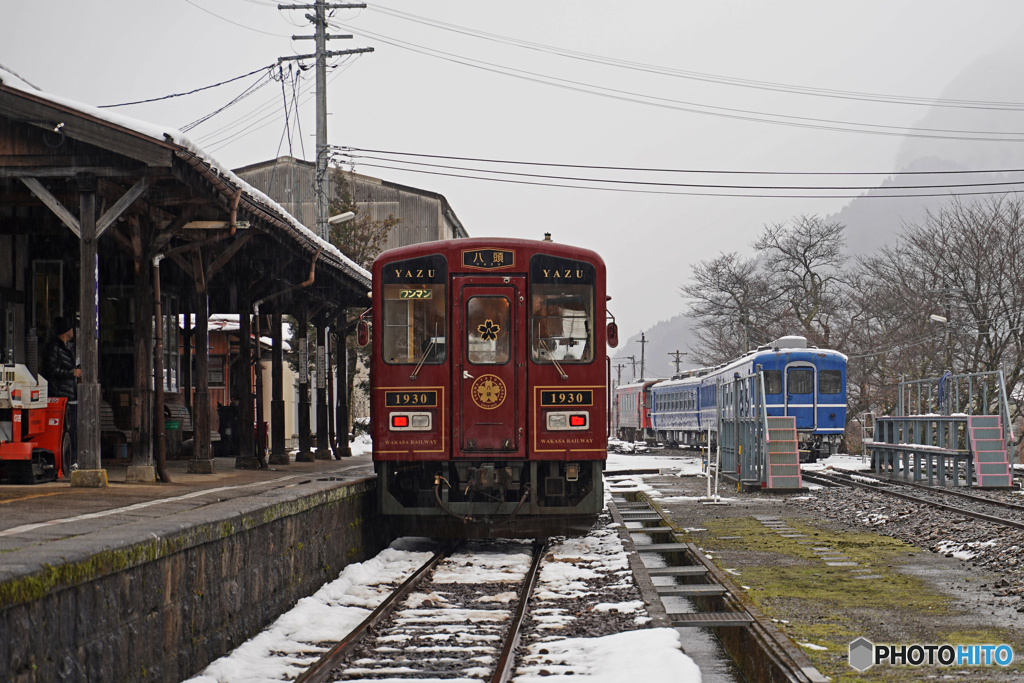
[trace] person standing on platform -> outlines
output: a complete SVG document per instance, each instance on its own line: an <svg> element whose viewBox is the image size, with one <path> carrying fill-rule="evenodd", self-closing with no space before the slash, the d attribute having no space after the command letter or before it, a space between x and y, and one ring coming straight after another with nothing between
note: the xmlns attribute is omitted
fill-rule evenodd
<svg viewBox="0 0 1024 683"><path fill-rule="evenodd" d="M44 348L40 373L47 379L49 387L48 392L49 397L63 397L67 399L65 418L65 428L71 440L70 470L77 470L77 383L82 374L81 369L76 367L76 358L74 346L74 324L67 319L59 316L52 321L51 330L51 338Z"/></svg>

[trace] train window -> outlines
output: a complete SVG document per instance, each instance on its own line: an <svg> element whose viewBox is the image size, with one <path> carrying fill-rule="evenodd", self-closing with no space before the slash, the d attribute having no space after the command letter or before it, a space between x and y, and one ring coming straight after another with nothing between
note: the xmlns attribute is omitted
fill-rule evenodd
<svg viewBox="0 0 1024 683"><path fill-rule="evenodd" d="M531 331L532 360L539 363L550 363L553 359L561 363L588 363L594 360L594 293L596 282L596 268L590 263L539 254L530 259Z"/></svg>
<svg viewBox="0 0 1024 683"><path fill-rule="evenodd" d="M790 394L809 394L813 393L814 387L814 370L811 368L790 368L787 372L787 380L788 386L786 391Z"/></svg>
<svg viewBox="0 0 1024 683"><path fill-rule="evenodd" d="M822 394L837 394L841 393L842 383L842 374L840 370L821 370L819 373L819 392Z"/></svg>
<svg viewBox="0 0 1024 683"><path fill-rule="evenodd" d="M764 389L766 395L777 395L782 393L782 370L764 370Z"/></svg>
<svg viewBox="0 0 1024 683"><path fill-rule="evenodd" d="M467 328L467 359L473 364L503 364L509 361L510 354L510 341L512 334L512 327L510 321L510 302L507 298L499 296L478 296L470 298L467 302L466 324Z"/></svg>
<svg viewBox="0 0 1024 683"><path fill-rule="evenodd" d="M389 364L416 364L422 360L425 364L439 364L446 360L447 352L446 335L447 263L443 256L435 255L387 264L381 270L383 286L382 357Z"/></svg>

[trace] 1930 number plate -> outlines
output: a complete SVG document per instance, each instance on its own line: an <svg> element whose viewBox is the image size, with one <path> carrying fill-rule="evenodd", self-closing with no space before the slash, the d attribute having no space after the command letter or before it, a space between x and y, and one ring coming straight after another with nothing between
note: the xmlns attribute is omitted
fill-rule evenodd
<svg viewBox="0 0 1024 683"><path fill-rule="evenodd" d="M385 391L385 407L437 407L437 391Z"/></svg>
<svg viewBox="0 0 1024 683"><path fill-rule="evenodd" d="M589 406L593 404L593 392L590 390L542 390L540 396L541 406Z"/></svg>

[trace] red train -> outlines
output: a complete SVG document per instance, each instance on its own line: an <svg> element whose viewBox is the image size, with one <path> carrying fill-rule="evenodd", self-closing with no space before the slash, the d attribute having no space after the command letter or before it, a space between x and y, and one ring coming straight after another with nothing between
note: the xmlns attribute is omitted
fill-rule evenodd
<svg viewBox="0 0 1024 683"><path fill-rule="evenodd" d="M665 380L661 379L652 379L626 385L622 385L618 387L615 395L614 426L613 430L617 437L631 441L644 440L649 434L653 434L653 427L651 419L651 387Z"/></svg>
<svg viewBox="0 0 1024 683"><path fill-rule="evenodd" d="M603 506L603 471L607 453L608 408L606 344L617 336L614 322L605 327L605 265L595 252L545 241L470 239L426 243L384 252L373 263L373 306L360 323L360 343L370 342L371 423L380 512L403 534L443 537L528 537L586 534Z"/></svg>

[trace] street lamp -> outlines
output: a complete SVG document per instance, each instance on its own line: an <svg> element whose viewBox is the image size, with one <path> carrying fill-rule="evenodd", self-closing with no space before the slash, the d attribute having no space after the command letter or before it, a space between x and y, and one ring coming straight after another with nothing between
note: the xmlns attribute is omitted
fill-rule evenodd
<svg viewBox="0 0 1024 683"><path fill-rule="evenodd" d="M328 223L332 225L336 225L350 220L355 217L355 212L349 211L344 213L333 216L328 219Z"/></svg>
<svg viewBox="0 0 1024 683"><path fill-rule="evenodd" d="M947 370L952 371L952 354L951 337L949 321L947 317L934 314L929 315L930 320L937 323L943 324L945 328L946 361Z"/></svg>

